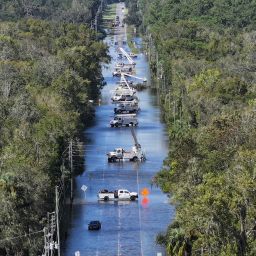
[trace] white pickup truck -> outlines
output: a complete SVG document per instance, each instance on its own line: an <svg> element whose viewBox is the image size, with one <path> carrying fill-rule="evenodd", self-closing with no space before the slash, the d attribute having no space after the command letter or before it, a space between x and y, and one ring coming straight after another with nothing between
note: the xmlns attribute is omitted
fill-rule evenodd
<svg viewBox="0 0 256 256"><path fill-rule="evenodd" d="M98 200L108 201L111 200L116 200L114 201L123 200L129 200L133 201L137 199L138 197L138 193L134 192L129 192L128 190L124 189L120 189L113 191L109 191L105 189L99 191L98 196Z"/></svg>
<svg viewBox="0 0 256 256"><path fill-rule="evenodd" d="M136 126L138 125L138 121L136 117L136 114L117 114L119 115L115 115L115 116L110 122L110 126L113 127L130 126Z"/></svg>

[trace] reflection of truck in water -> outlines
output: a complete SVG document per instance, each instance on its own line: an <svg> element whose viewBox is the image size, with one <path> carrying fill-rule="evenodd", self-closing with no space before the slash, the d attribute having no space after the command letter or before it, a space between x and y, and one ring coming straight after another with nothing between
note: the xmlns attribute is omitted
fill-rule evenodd
<svg viewBox="0 0 256 256"><path fill-rule="evenodd" d="M129 192L128 190L124 189L119 189L112 192L113 191L109 191L106 189L102 189L104 190L99 191L98 196L98 200L108 201L111 200L129 200L133 201L137 199L138 197L138 193L134 192Z"/></svg>
<svg viewBox="0 0 256 256"><path fill-rule="evenodd" d="M130 126L136 126L138 125L138 121L136 117L136 114L122 114L124 115L117 114L110 122L110 126L113 127Z"/></svg>
<svg viewBox="0 0 256 256"><path fill-rule="evenodd" d="M108 153L107 152L108 162L131 161L135 162L140 161L145 161L146 159L145 153L142 151L141 146L138 142L133 128L132 126L131 129L132 134L135 144L130 151L127 151L120 147L115 149L115 150Z"/></svg>

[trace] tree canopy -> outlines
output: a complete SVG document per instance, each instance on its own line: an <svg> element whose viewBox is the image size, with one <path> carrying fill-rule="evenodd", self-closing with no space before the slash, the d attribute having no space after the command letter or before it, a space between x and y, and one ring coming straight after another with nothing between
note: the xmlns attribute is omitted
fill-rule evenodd
<svg viewBox="0 0 256 256"><path fill-rule="evenodd" d="M0 22L0 107L0 203L1 207L0 216L0 255L37 255L42 249L43 235L39 234L32 236L24 237L24 235L43 229L47 212L53 212L54 192L55 185L60 181L61 175L60 167L62 154L67 145L67 140L79 135L93 115L93 107L90 101L98 98L101 88L104 84L101 72L101 64L109 60L107 46L97 41L95 33L85 25L73 22L69 19L63 18L66 22L61 22L56 19L51 19L52 15L57 15L59 10L66 12L65 5L70 1L1 1L0 6L3 21ZM73 1L71 6L84 3L91 12L91 5L97 1ZM48 13L52 5L57 7ZM11 239L21 235L22 239ZM31 14L26 13L30 7Z"/></svg>
<svg viewBox="0 0 256 256"><path fill-rule="evenodd" d="M170 145L169 155L164 164L163 168L156 177L156 181L166 193L170 194L172 203L176 204L176 216L165 234L159 235L158 242L164 244L169 255L256 255L256 230L255 219L256 205L255 190L256 186L255 175L256 154L255 133L256 87L255 64L255 1L233 1L211 0L200 1L154 0L128 0L130 5L139 5L139 11L130 15L138 15L143 22L141 28L148 47L151 68L155 82L161 93L164 118L168 126Z"/></svg>

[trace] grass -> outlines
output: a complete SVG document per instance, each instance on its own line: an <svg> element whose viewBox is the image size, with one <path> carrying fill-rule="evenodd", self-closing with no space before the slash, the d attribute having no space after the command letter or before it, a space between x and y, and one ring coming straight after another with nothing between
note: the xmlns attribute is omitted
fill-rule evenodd
<svg viewBox="0 0 256 256"><path fill-rule="evenodd" d="M136 27L130 25L130 26L127 27L127 42L129 47L133 53L137 54L139 53L139 49L135 47L134 43L132 42L134 35L133 37L134 32L134 28Z"/></svg>
<svg viewBox="0 0 256 256"><path fill-rule="evenodd" d="M115 21L116 13L116 3L115 3L108 5L104 11L103 18L103 27L106 28L111 28L111 26L114 19Z"/></svg>

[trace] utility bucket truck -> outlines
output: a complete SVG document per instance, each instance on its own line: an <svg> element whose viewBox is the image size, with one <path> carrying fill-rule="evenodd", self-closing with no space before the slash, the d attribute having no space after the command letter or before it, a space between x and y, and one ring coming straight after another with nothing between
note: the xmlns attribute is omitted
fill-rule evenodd
<svg viewBox="0 0 256 256"><path fill-rule="evenodd" d="M131 88L123 73L121 75L120 84L116 89L113 96L111 98L113 102L126 101L131 101L138 98L135 96L136 90L133 88Z"/></svg>
<svg viewBox="0 0 256 256"><path fill-rule="evenodd" d="M130 56L124 49L120 47L119 50L121 52L121 56L124 55L127 59L129 63L125 63L123 62L117 63L112 74L114 76L121 76L121 74L122 72L129 73L129 74L132 73L136 64L132 58Z"/></svg>
<svg viewBox="0 0 256 256"><path fill-rule="evenodd" d="M114 94L112 98L116 95L120 95L124 94L129 95L133 95L137 92L136 91L135 89L130 87L130 85L126 79L122 73L119 84L116 89L115 88Z"/></svg>
<svg viewBox="0 0 256 256"><path fill-rule="evenodd" d="M130 55L122 48L120 46L119 51L126 57L130 64L135 65L137 64L135 62Z"/></svg>
<svg viewBox="0 0 256 256"><path fill-rule="evenodd" d="M131 131L133 139L135 144L130 151L126 151L122 148L117 148L113 151L108 153L107 155L108 159L108 162L128 161L132 161L135 162L140 161L144 161L146 160L145 153L142 151L141 146L138 142L133 127L131 127Z"/></svg>
<svg viewBox="0 0 256 256"><path fill-rule="evenodd" d="M114 109L115 114L125 114L136 113L140 110L138 104L139 103L133 102L129 102L125 103L121 103L117 104L115 108Z"/></svg>
<svg viewBox="0 0 256 256"><path fill-rule="evenodd" d="M138 121L136 117L136 114L117 114L110 122L110 126L113 127L131 126L136 126L138 125Z"/></svg>
<svg viewBox="0 0 256 256"><path fill-rule="evenodd" d="M138 98L134 95L128 94L117 94L113 96L112 95L112 99L111 97L113 103L122 102L124 101L125 102L129 101L127 102L129 102L133 101L138 102Z"/></svg>

